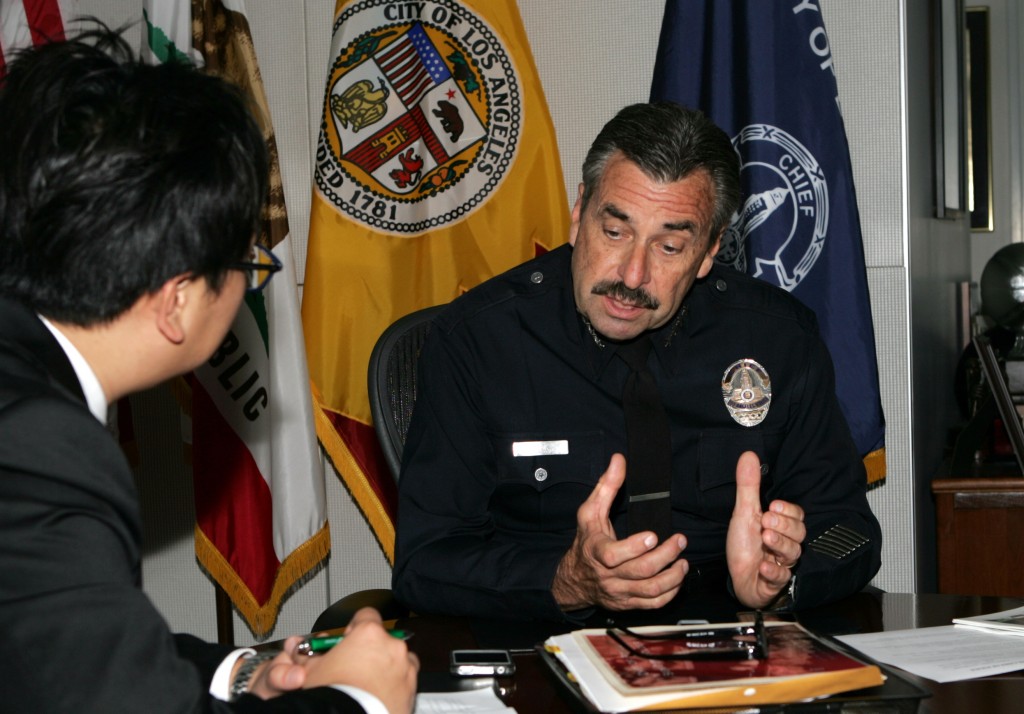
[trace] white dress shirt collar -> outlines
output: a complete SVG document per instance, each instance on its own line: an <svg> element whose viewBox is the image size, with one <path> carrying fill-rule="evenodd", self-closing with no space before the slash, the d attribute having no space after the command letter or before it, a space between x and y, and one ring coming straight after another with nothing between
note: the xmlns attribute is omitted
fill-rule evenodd
<svg viewBox="0 0 1024 714"><path fill-rule="evenodd" d="M107 418L108 403L97 376L83 356L67 337L62 333L48 320L40 315L40 319L47 328L55 337L68 358L76 374L90 411L101 423L106 424Z"/></svg>

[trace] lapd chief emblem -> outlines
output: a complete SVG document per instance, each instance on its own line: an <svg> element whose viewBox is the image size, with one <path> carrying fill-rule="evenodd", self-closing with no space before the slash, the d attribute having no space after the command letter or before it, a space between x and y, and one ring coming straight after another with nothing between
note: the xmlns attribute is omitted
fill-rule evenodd
<svg viewBox="0 0 1024 714"><path fill-rule="evenodd" d="M724 235L717 260L791 291L809 274L823 250L827 233L829 206L827 184L818 161L796 138L775 126L759 124L746 126L732 141L741 159L741 175L746 200ZM748 260L754 269L748 272Z"/></svg>
<svg viewBox="0 0 1024 714"><path fill-rule="evenodd" d="M728 367L723 376L722 383L723 400L731 417L742 426L750 427L761 423L767 415L771 400L771 382L766 370L756 361L748 358L736 361Z"/></svg>
<svg viewBox="0 0 1024 714"><path fill-rule="evenodd" d="M523 112L519 76L501 38L482 18L457 0L394 3L387 0L362 0L350 4L336 19L332 44L332 65L327 85L315 169L315 184L320 194L347 217L388 234L415 235L460 221L484 204L497 188L513 162L519 146Z"/></svg>

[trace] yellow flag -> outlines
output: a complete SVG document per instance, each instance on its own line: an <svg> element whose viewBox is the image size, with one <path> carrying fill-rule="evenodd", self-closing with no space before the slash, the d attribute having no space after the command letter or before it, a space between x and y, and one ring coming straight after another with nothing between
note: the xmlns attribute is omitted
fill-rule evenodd
<svg viewBox="0 0 1024 714"><path fill-rule="evenodd" d="M442 0L387 4L374 0L338 0L317 150L302 315L311 377L317 389L317 435L374 530L387 557L393 560L395 487L373 435L366 383L368 357L380 333L397 318L423 307L447 302L468 288L566 241L568 210L554 132L515 0Z"/></svg>

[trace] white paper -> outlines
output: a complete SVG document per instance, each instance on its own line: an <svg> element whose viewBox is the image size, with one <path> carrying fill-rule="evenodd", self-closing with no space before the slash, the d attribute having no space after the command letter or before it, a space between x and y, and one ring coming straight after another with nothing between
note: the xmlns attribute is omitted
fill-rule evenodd
<svg viewBox="0 0 1024 714"><path fill-rule="evenodd" d="M881 662L940 683L965 680L1024 669L1024 638L995 632L983 632L973 628L951 626L946 626L838 636L839 640Z"/></svg>
<svg viewBox="0 0 1024 714"><path fill-rule="evenodd" d="M1024 637L1024 607L1013 609L990 614L963 618L954 618L953 623L957 625L990 631L997 630Z"/></svg>
<svg viewBox="0 0 1024 714"><path fill-rule="evenodd" d="M493 690L489 688L451 692L434 692L417 694L414 714L515 714L515 709L507 706L501 701Z"/></svg>

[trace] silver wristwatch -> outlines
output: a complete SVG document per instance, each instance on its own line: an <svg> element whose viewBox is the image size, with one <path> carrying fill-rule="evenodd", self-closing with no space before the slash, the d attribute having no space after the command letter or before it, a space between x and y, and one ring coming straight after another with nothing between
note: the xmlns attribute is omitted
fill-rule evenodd
<svg viewBox="0 0 1024 714"><path fill-rule="evenodd" d="M775 598L765 610L772 611L787 611L792 610L794 605L797 575L792 574L790 579L786 586L782 588Z"/></svg>
<svg viewBox="0 0 1024 714"><path fill-rule="evenodd" d="M229 696L229 701L234 701L249 691L249 686L254 675L261 664L274 658L277 653L273 652L267 652L251 655L244 655L241 665L231 684Z"/></svg>

